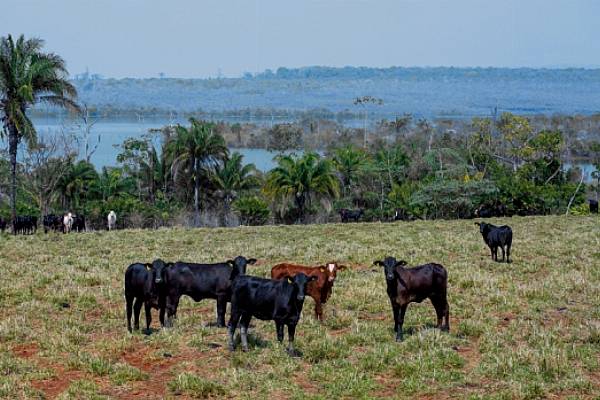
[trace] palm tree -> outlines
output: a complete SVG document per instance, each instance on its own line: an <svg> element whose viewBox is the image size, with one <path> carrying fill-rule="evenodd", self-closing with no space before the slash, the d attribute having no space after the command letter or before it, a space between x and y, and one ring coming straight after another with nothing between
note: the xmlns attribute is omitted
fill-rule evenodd
<svg viewBox="0 0 600 400"><path fill-rule="evenodd" d="M80 209L81 199L87 197L93 185L98 179L98 174L92 164L81 159L78 163L72 164L67 172L60 180L57 186L58 191L61 193L63 207L68 208Z"/></svg>
<svg viewBox="0 0 600 400"><path fill-rule="evenodd" d="M190 127L187 128L179 125L175 129L175 135L171 142L167 145L167 150L170 154L173 161L172 168L174 176L181 170L187 170L191 175L194 185L194 200L195 224L199 224L200 204L199 198L200 186L200 181L203 174L217 166L220 161L226 158L228 151L224 138L219 134L213 132L214 124L204 121L199 121L190 117Z"/></svg>
<svg viewBox="0 0 600 400"><path fill-rule="evenodd" d="M24 139L30 147L36 143L37 136L33 124L27 115L27 109L38 102L44 102L52 105L74 109L79 109L74 100L76 96L76 89L67 79L68 74L63 59L54 53L42 53L43 41L36 38L26 40L22 34L15 42L11 35L0 38L0 111L2 115L3 130L0 132L0 136L8 137L11 171L11 202L12 218L16 218L16 195L17 187L16 182L17 152L19 143Z"/></svg>
<svg viewBox="0 0 600 400"><path fill-rule="evenodd" d="M342 184L342 188L344 196L347 194L347 190L351 188L354 183L358 180L362 167L367 163L367 156L362 150L350 145L347 146L336 149L333 156L333 163L339 174Z"/></svg>
<svg viewBox="0 0 600 400"><path fill-rule="evenodd" d="M224 215L225 219L224 224L227 225L227 217L230 213L231 203L238 197L240 192L250 190L259 186L260 182L255 165L251 163L243 165L243 155L235 151L229 159L228 157L224 162L222 166L217 168L213 180L217 188L217 193L223 200Z"/></svg>
<svg viewBox="0 0 600 400"><path fill-rule="evenodd" d="M304 221L307 208L311 205L312 201L318 198L337 197L339 193L339 182L337 178L331 161L321 157L316 153L311 152L299 157L292 155L280 155L275 158L279 165L269 172L264 190L267 195L281 199L286 204L292 201L298 216L298 221Z"/></svg>

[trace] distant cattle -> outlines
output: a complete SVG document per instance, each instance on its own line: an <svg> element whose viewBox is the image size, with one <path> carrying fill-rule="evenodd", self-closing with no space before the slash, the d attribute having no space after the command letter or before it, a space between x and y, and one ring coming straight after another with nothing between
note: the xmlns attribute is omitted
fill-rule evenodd
<svg viewBox="0 0 600 400"><path fill-rule="evenodd" d="M589 205L590 213L594 214L598 214L599 208L599 204L597 200L589 199Z"/></svg>
<svg viewBox="0 0 600 400"><path fill-rule="evenodd" d="M481 205L476 209L474 213L475 217L482 218L503 217L508 215L507 207L504 204L498 203L496 204L485 204Z"/></svg>
<svg viewBox="0 0 600 400"><path fill-rule="evenodd" d="M229 324L229 351L235 351L234 335L237 325L240 324L242 351L248 351L247 331L252 317L264 320L271 320L275 321L278 342L282 342L284 338L284 324L288 329L288 345L287 350L290 355L296 355L293 345L296 327L300 318L305 296L307 283L318 278L314 276L308 277L303 273L299 273L293 277L280 280L273 280L249 276L240 275L235 277L232 284L231 313Z"/></svg>
<svg viewBox="0 0 600 400"><path fill-rule="evenodd" d="M166 279L167 285L166 298L167 326L171 326L173 321L176 316L178 304L181 296L187 295L197 302L203 299L217 299L217 325L225 328L225 315L227 304L231 299L231 279L234 274L245 274L247 265L256 263L256 259L238 256L234 259L220 263L208 264L202 264L182 262L178 262L166 271Z"/></svg>
<svg viewBox="0 0 600 400"><path fill-rule="evenodd" d="M341 209L339 212L341 218L341 222L343 223L350 222L351 220L355 222L358 222L363 215L365 210L361 209L355 210L345 209Z"/></svg>
<svg viewBox="0 0 600 400"><path fill-rule="evenodd" d="M160 314L159 318L162 326L164 326L165 301L164 294L165 270L174 264L166 263L158 258L152 263L136 263L129 266L126 271L124 281L126 304L127 326L129 332L132 332L131 322L132 310L134 317L134 329L139 331L139 317L142 304L145 306L146 326L146 333L150 333L151 315L151 308L160 309Z"/></svg>
<svg viewBox="0 0 600 400"><path fill-rule="evenodd" d="M499 246L502 251L502 261L505 261L505 254L506 256L506 262L510 264L510 254L512 242L512 229L508 226L497 226L482 222L480 223L474 223L480 227L480 232L486 244L490 249L491 253L491 257L494 261L498 261L498 257L497 252Z"/></svg>
<svg viewBox="0 0 600 400"><path fill-rule="evenodd" d="M17 216L13 221L13 234L32 234L36 233L37 229L37 222L38 220L36 216Z"/></svg>
<svg viewBox="0 0 600 400"><path fill-rule="evenodd" d="M387 288L387 293L392 306L394 322L394 329L396 333L396 341L403 341L403 322L408 305L413 302L421 303L425 299L429 298L436 311L437 319L437 327L443 330L449 331L449 305L447 301L447 273L444 267L439 264L431 263L411 268L403 268L408 264L404 261L398 261L393 257L387 257L383 260L376 260L373 264L383 266Z"/></svg>
<svg viewBox="0 0 600 400"><path fill-rule="evenodd" d="M307 295L314 299L315 303L315 316L318 320L322 320L323 316L322 304L325 304L331 295L333 285L337 276L337 272L346 269L346 267L333 262L324 265L312 267L308 266L285 263L278 264L273 267L271 271L271 279L283 279L297 275L299 273L303 273L310 277L315 276L317 279L309 283L306 290Z"/></svg>
<svg viewBox="0 0 600 400"><path fill-rule="evenodd" d="M85 217L82 215L75 215L71 218L73 218L72 228L72 231L77 232L85 232L86 230L86 226Z"/></svg>
<svg viewBox="0 0 600 400"><path fill-rule="evenodd" d="M116 227L116 223L117 217L115 212L111 210L108 215L107 218L107 223L108 229L109 231L115 229Z"/></svg>
<svg viewBox="0 0 600 400"><path fill-rule="evenodd" d="M60 216L53 214L48 214L43 217L43 221L44 233L46 233L50 230L57 232L62 231L63 231L63 218Z"/></svg>
<svg viewBox="0 0 600 400"><path fill-rule="evenodd" d="M5 231L7 224L6 220L1 217L0 218L0 233L3 233Z"/></svg>
<svg viewBox="0 0 600 400"><path fill-rule="evenodd" d="M70 233L71 230L73 225L73 215L70 211L63 216L63 233Z"/></svg>

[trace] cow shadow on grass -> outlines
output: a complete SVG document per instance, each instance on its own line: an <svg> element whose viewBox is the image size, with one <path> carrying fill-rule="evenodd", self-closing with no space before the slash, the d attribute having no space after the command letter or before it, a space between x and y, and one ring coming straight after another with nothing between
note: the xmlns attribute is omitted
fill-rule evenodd
<svg viewBox="0 0 600 400"><path fill-rule="evenodd" d="M270 343L269 341L265 340L259 335L253 332L248 332L248 346L250 350L254 348L258 348L260 349L269 347ZM239 333L235 335L234 341L236 348L240 348L241 342L241 338Z"/></svg>

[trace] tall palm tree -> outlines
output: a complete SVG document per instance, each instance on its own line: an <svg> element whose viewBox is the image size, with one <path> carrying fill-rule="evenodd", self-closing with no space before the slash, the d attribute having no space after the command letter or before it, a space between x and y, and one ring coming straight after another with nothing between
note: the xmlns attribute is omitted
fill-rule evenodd
<svg viewBox="0 0 600 400"><path fill-rule="evenodd" d="M238 196L240 192L258 187L260 184L260 180L256 174L257 170L253 163L243 165L243 155L235 151L231 156L224 161L222 166L217 168L213 178L214 183L217 188L219 196L223 199L223 208L225 220L225 225L227 225L227 216L230 214L231 204Z"/></svg>
<svg viewBox="0 0 600 400"><path fill-rule="evenodd" d="M339 193L339 181L336 176L333 165L330 160L321 157L316 153L312 152L300 157L292 155L280 155L275 158L279 165L269 172L264 190L267 195L281 199L286 204L292 201L298 216L298 221L304 221L307 208L311 205L312 201L318 198L337 197Z"/></svg>
<svg viewBox="0 0 600 400"><path fill-rule="evenodd" d="M172 140L167 146L167 150L171 155L173 162L172 166L173 174L177 175L178 171L185 170L189 172L192 178L194 185L194 200L195 224L199 224L200 204L199 196L200 188L200 181L203 174L217 166L220 161L224 160L228 153L228 150L224 138L219 134L214 132L214 124L204 121L199 121L190 117L190 127L186 127L179 125L175 128L175 134Z"/></svg>
<svg viewBox="0 0 600 400"><path fill-rule="evenodd" d="M38 38L26 39L21 35L16 41L9 35L0 39L0 112L2 116L3 129L0 133L1 136L8 137L11 168L11 200L12 218L16 218L16 195L17 187L16 182L17 152L19 143L24 139L30 147L36 143L37 136L33 124L27 115L27 109L38 102L44 102L52 105L74 109L79 109L74 100L76 96L76 89L67 79L68 73L63 59L54 53L44 53L42 49L44 42Z"/></svg>
<svg viewBox="0 0 600 400"><path fill-rule="evenodd" d="M367 156L363 150L357 148L352 145L347 146L336 149L333 156L333 163L339 174L342 184L343 194L346 196L347 192L358 179L361 169L367 163Z"/></svg>
<svg viewBox="0 0 600 400"><path fill-rule="evenodd" d="M98 180L98 174L92 164L85 161L85 160L81 160L76 163L71 165L66 174L62 176L57 185L57 189L61 194L63 206L68 209L73 208L79 211L81 204L81 199L87 197L94 182Z"/></svg>

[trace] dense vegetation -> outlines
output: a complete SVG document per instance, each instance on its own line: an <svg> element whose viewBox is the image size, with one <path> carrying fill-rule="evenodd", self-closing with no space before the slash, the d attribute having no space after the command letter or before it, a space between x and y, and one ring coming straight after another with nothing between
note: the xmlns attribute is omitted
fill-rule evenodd
<svg viewBox="0 0 600 400"><path fill-rule="evenodd" d="M580 170L565 170L564 162L584 154L600 165L600 146L591 140L582 145L569 119L541 121L506 113L496 120L476 118L459 126L424 120L414 121L408 116L379 124L376 130L367 130L368 148L356 145L366 137L362 128L340 132L324 152L283 153L286 150L302 149L315 135L298 124L276 125L268 130L267 145L282 152L277 158L277 168L264 174L244 163L242 155L228 150L226 137L233 141L246 139L247 132L240 126L191 119L189 125L166 126L139 138L129 138L118 148L118 167L107 167L99 171L62 136L48 137L29 147L18 169L18 214L40 215L69 211L87 216L89 227L102 228L109 209L117 212L121 226L152 227L177 224L192 225L222 225L338 221L337 210L344 208L365 208L365 220L390 220L398 209L403 219L470 218L478 206L505 204L510 215L565 213L571 202L571 212L586 212L585 199L586 191L597 189L597 185L580 185ZM0 160L0 194L9 186L8 162ZM3 214L8 217L7 202L0 197Z"/></svg>
<svg viewBox="0 0 600 400"><path fill-rule="evenodd" d="M102 399L107 398L281 398L304 399L342 398L541 399L596 399L600 391L600 309L599 228L597 216L583 217L546 216L494 220L496 224L509 223L515 231L512 265L493 263L475 225L465 220L251 227L204 229L125 230L74 235L7 236L0 240L0 270L4 271L0 286L3 314L0 324L0 398ZM295 343L304 356L291 359L277 342L274 323L252 319L249 353L228 353L226 329L215 328L215 300L196 302L183 296L174 329L159 329L157 312L153 310L153 334L127 334L123 293L123 274L129 263L160 258L168 261L183 260L201 262L221 261L240 254L260 259L258 265L248 267L248 274L265 277L274 264L284 261L315 264L336 260L351 267L339 273L321 325L313 316L313 300L306 300ZM429 301L409 306L404 326L406 331L403 343L394 342L393 321L382 269L371 265L372 261L392 254L414 265L430 262L442 262L449 274L450 333L434 330L435 313Z"/></svg>

